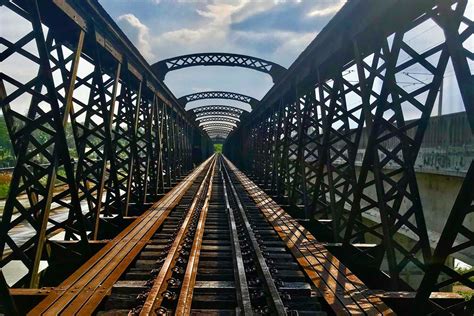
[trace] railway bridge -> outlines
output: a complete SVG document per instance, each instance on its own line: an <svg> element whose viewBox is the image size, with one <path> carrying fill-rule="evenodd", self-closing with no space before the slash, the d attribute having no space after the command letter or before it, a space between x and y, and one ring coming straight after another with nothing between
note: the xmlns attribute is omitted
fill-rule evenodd
<svg viewBox="0 0 474 316"><path fill-rule="evenodd" d="M474 143L474 0L349 0L288 68L261 58L234 53L202 52L162 60L150 65L96 0L1 0L0 13L2 21L13 21L27 32L13 35L0 31L0 106L16 159L0 222L0 312L9 315L202 315L364 315L473 315L474 305ZM273 85L262 99L233 91L208 90L177 97L164 82L167 73L187 67L241 67L271 77ZM449 91L460 112L443 116L442 104ZM213 153L216 143L223 144L223 153ZM471 269L456 269L456 261ZM19 65L28 67L28 72L17 71Z"/></svg>

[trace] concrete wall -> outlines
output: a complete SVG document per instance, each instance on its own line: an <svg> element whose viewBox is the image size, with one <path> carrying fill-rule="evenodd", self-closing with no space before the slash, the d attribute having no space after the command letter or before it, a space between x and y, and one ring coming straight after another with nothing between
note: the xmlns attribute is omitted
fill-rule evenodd
<svg viewBox="0 0 474 316"><path fill-rule="evenodd" d="M471 162L474 158L474 139L467 117L466 112L460 112L436 117L431 117L418 155L415 164L416 171L440 174L461 176L465 176ZM361 165L368 139L368 136L364 129L361 139L360 146L357 157L357 163ZM393 139L385 143L388 147L397 145ZM408 135L413 136L416 131L410 130Z"/></svg>
<svg viewBox="0 0 474 316"><path fill-rule="evenodd" d="M437 245L439 238L463 181L463 177L418 172L416 175L418 183L418 187L423 208L430 241L433 248ZM457 253L457 258L474 266L474 253L467 248L466 252ZM364 213L364 217L375 222L380 222L380 216L375 210ZM469 229L474 230L474 216L466 218L464 225ZM375 187L371 187L363 193L371 197L376 198ZM404 236L415 239L415 235L408 229L401 229ZM401 206L401 212L404 213L410 206L406 200ZM462 242L462 239L457 240Z"/></svg>
<svg viewBox="0 0 474 316"><path fill-rule="evenodd" d="M417 172L416 176L422 204L430 242L432 249L436 247L447 219L463 181L463 177L429 173ZM417 288L423 276L420 269L412 264L410 264L402 272L401 277L409 284L413 287ZM416 237L408 228L402 227L399 234L393 237L408 250L414 246ZM458 259L473 266L474 264L474 254L470 248L463 251L455 253L453 257L449 258L446 265L454 268L454 258ZM363 216L366 222L380 223L380 215L374 210L365 212ZM464 226L473 231L474 229L474 215L466 218ZM375 187L371 187L364 193L374 198L376 197ZM369 243L378 243L381 241L373 239L371 235L367 235L365 240ZM405 200L401 207L401 211L403 214L409 206ZM387 263L384 259L382 270L388 271ZM467 240L459 235L456 242L464 242ZM449 287L443 290L450 291ZM439 278L442 280L443 276Z"/></svg>

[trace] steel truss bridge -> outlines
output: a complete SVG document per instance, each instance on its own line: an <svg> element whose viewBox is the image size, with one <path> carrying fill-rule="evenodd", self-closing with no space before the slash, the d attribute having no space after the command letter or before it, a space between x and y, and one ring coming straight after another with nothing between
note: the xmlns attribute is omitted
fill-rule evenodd
<svg viewBox="0 0 474 316"><path fill-rule="evenodd" d="M0 218L0 310L7 314L92 314L103 312L132 315L210 313L285 315L300 311L316 314L394 314L473 315L474 302L455 293L455 287L474 293L473 270L461 271L453 266L454 259L474 257L474 164L471 156L458 192L440 217L435 240L427 223L431 210L425 206L416 160L442 94L444 78L455 78L449 89L458 90L471 139L474 132L474 3L466 0L349 0L288 69L258 57L226 53L200 53L161 60L151 66L96 0L1 0L0 16L12 18L29 29L20 35L0 32L0 105L16 161ZM202 91L177 98L163 81L168 72L196 66L241 67L271 75L274 85L261 100L233 91ZM226 102L230 100L246 103L251 111ZM215 143L223 143L223 154L213 154ZM18 73L17 66L28 66L29 73ZM198 99L202 105L190 107Z"/></svg>

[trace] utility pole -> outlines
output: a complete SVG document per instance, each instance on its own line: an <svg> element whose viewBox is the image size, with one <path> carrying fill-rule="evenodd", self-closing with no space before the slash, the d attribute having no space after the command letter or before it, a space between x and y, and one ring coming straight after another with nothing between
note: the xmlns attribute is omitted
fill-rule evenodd
<svg viewBox="0 0 474 316"><path fill-rule="evenodd" d="M438 116L440 116L442 115L442 111L443 95L443 88L444 78L443 76L440 86L439 94L438 105Z"/></svg>

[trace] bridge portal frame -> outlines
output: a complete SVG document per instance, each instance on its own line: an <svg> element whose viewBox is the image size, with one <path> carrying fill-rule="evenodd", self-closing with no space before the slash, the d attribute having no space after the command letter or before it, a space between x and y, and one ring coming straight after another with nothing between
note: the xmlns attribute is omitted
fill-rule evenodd
<svg viewBox="0 0 474 316"><path fill-rule="evenodd" d="M202 130L215 129L232 130L234 129L234 127L229 125L228 125L221 124L219 125L208 125L201 127L204 129Z"/></svg>
<svg viewBox="0 0 474 316"><path fill-rule="evenodd" d="M239 121L239 119L238 118L222 116L216 117L208 116L210 117L201 117L196 119L199 124L202 125L202 123L213 122L219 123L220 122L237 124Z"/></svg>
<svg viewBox="0 0 474 316"><path fill-rule="evenodd" d="M258 71L270 75L275 83L279 79L286 70L283 66L277 64L263 59L246 55L227 53L213 53L198 53L173 57L171 58L160 61L152 65L152 68L160 79L163 80L168 72L185 68L196 66L218 66L241 67Z"/></svg>
<svg viewBox="0 0 474 316"><path fill-rule="evenodd" d="M250 96L238 93L226 91L202 91L204 92L199 92L186 95L179 98L178 101L185 107L187 103L199 100L210 99L218 99L233 100L238 101L249 104L252 109L258 105L259 101L256 99Z"/></svg>
<svg viewBox="0 0 474 316"><path fill-rule="evenodd" d="M225 111L240 114L244 112L248 112L250 111L235 106L229 105L201 105L203 106L196 107L189 110L187 111L192 111L196 114L201 112L214 111Z"/></svg>
<svg viewBox="0 0 474 316"><path fill-rule="evenodd" d="M226 117L237 118L237 120L240 116L240 114L238 113L233 112L216 110L211 110L213 111L199 112L195 114L196 118L197 119L202 117L213 116L221 116Z"/></svg>

